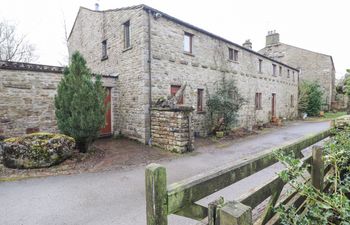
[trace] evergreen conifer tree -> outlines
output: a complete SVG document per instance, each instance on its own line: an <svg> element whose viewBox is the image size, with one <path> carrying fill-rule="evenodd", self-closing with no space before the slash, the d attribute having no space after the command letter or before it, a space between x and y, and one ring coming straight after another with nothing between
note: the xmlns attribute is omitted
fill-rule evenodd
<svg viewBox="0 0 350 225"><path fill-rule="evenodd" d="M81 152L86 152L92 141L98 137L100 129L104 126L105 120L106 107L104 103L106 93L102 85L101 76L97 75L94 82L91 71L87 68L85 60L78 51L72 55L71 64L64 70L64 76L58 86L57 94L55 97L55 111L58 127L61 132L76 139L77 146Z"/></svg>

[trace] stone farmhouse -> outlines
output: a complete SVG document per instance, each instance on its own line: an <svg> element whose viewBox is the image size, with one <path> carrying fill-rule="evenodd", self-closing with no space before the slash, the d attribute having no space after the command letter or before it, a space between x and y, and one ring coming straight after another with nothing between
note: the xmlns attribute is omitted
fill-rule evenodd
<svg viewBox="0 0 350 225"><path fill-rule="evenodd" d="M298 78L299 70L286 64L267 57L252 50L249 42L245 43L245 47L237 44L145 5L138 5L130 7L102 11L80 8L68 40L69 52L79 51L86 59L88 65L94 73L98 73L118 76L116 83L116 95L111 97L117 100L113 117L113 132L122 134L142 142L147 143L151 136L151 122L150 115L152 104L162 97L175 94L183 83L188 82L181 104L194 107L193 120L193 129L197 135L206 135L206 104L207 94L213 93L216 82L222 79L223 75L228 79L234 79L241 94L247 102L239 113L239 126L251 126L259 121L269 122L272 117L294 118L297 114ZM288 71L295 75L288 77Z"/></svg>
<svg viewBox="0 0 350 225"><path fill-rule="evenodd" d="M283 43L280 42L280 35L274 31L270 31L266 37L266 44L265 48L261 49L259 53L292 66L296 68L300 71L300 80L310 81L319 83L323 89L324 93L323 99L324 101L324 109L329 111L332 107L332 103L335 104L335 96L336 92L335 85L335 69L333 60L332 56L320 53L315 52L308 50ZM292 71L290 71L288 76L293 76Z"/></svg>
<svg viewBox="0 0 350 225"><path fill-rule="evenodd" d="M104 86L109 90L108 100L112 106L106 117L106 127L101 130L103 135L121 134L147 144L155 134L153 128L163 123L161 132L175 132L174 136L185 136L174 131L178 128L192 130L194 134L205 136L207 132L207 123L206 102L208 95L213 94L218 81L221 81L223 77L234 80L239 91L246 101L239 113L238 126L251 127L257 123L266 123L276 118L293 118L297 116L298 82L299 70L293 67L252 50L249 40L242 46L144 5L102 11L80 8L68 40L70 54L78 50L85 58L93 73L102 74ZM57 86L62 76L63 68L29 63L0 62L0 135L15 136L36 131L57 131L54 109L54 98ZM191 114L191 121L176 113L170 113L163 117L154 118L154 103L159 99L175 94L186 81L187 86L179 103L185 107L195 109ZM186 121L192 126L182 127ZM164 124L164 118L172 122Z"/></svg>

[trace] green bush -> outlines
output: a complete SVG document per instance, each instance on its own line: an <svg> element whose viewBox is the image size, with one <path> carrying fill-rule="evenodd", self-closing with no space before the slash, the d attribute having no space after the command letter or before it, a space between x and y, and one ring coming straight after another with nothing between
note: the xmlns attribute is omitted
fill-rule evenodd
<svg viewBox="0 0 350 225"><path fill-rule="evenodd" d="M90 71L87 67L85 59L76 51L72 56L71 63L68 68L65 69L64 76L58 86L58 90L55 99L56 115L58 126L61 132L74 138L77 142L77 146L81 152L86 152L91 142L98 137L100 129L104 125L106 109L104 102L106 95L106 93L102 85L101 76L96 76L95 82Z"/></svg>
<svg viewBox="0 0 350 225"><path fill-rule="evenodd" d="M216 88L215 92L212 96L208 94L208 98L207 102L206 102L209 114L209 119L211 127L210 129L212 132L221 131L226 131L230 130L236 121L238 111L245 102L239 93L237 88L235 85L234 80L226 80L225 76L223 76L222 80L216 84Z"/></svg>
<svg viewBox="0 0 350 225"><path fill-rule="evenodd" d="M299 101L298 106L299 112L304 113L306 113L310 116L318 116L320 112L322 104L322 98L323 92L320 85L318 83L314 82L307 82L305 81L300 84L299 89Z"/></svg>
<svg viewBox="0 0 350 225"><path fill-rule="evenodd" d="M281 224L286 225L322 225L335 224L343 225L350 224L350 169L349 165L350 161L350 128L345 126L344 130L337 129L333 131L334 136L327 142L324 148L323 155L324 164L332 167L326 177L327 189L323 191L316 189L309 181L305 175L310 167L309 165L303 163L300 159L296 159L293 155L280 152L275 152L279 161L286 166L286 170L279 173L280 178L285 182L289 184L292 189L305 198L304 211L302 207L297 208L293 206L281 204L276 210L281 218Z"/></svg>

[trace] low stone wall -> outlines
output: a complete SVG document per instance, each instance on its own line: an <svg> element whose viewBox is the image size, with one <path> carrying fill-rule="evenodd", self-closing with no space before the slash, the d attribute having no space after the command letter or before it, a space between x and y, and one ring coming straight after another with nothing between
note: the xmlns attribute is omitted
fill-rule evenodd
<svg viewBox="0 0 350 225"><path fill-rule="evenodd" d="M189 107L186 107L175 110L167 108L152 108L151 118L152 122L151 124L152 142L153 146L157 146L166 150L179 153L183 153L188 151L192 151L194 147L194 139L192 122L191 121L193 108Z"/></svg>
<svg viewBox="0 0 350 225"><path fill-rule="evenodd" d="M57 92L57 87L63 75L63 68L61 67L24 63L8 62L0 61L0 136L8 137L19 136L27 133L31 133L41 131L54 133L58 132L55 114L54 97ZM115 104L116 88L115 78L111 77L102 77L103 85L107 87L112 87L112 97L113 95L112 111L115 111L116 103Z"/></svg>

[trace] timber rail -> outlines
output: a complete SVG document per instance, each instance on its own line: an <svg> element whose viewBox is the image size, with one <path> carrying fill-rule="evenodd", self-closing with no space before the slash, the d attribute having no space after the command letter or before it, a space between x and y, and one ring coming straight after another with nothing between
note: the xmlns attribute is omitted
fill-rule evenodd
<svg viewBox="0 0 350 225"><path fill-rule="evenodd" d="M215 225L221 225L236 224L249 225L253 224L251 217L251 210L261 203L266 199L270 197L268 204L265 208L264 212L259 220L259 224L267 224L275 216L273 209L280 197L283 188L285 184L277 175L261 186L255 189L255 191L242 196L236 201L232 201L224 204L223 199L219 199L211 203L207 207L195 203L212 194L278 162L274 155L275 150L287 152L294 152L295 156L299 158L303 158L302 150L315 144L316 143L325 139L331 135L331 130L329 129L311 136L298 139L292 143L287 144L273 149L266 150L256 157L251 159L244 159L241 163L233 165L228 164L212 170L169 185L167 185L167 176L165 167L158 164L151 164L146 167L145 175L146 189L146 203L147 225L168 225L167 217L171 214L174 214L190 218L198 221L202 224ZM314 186L321 189L323 185L324 167L322 159L322 148L314 146L312 150L312 155L303 159L307 163L311 164L311 181ZM299 201L301 197L294 193L286 198L285 202L292 200Z"/></svg>

